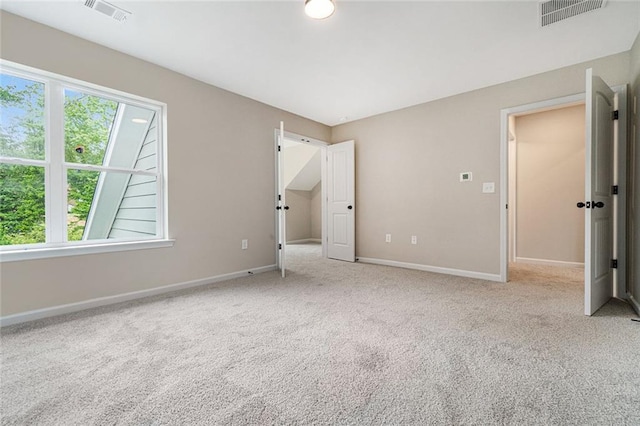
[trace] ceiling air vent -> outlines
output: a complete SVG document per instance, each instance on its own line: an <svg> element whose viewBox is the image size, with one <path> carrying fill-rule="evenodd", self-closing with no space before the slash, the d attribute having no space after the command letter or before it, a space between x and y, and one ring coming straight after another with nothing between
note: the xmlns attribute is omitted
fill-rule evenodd
<svg viewBox="0 0 640 426"><path fill-rule="evenodd" d="M552 0L540 3L540 23L542 27L550 25L555 23L584 13L603 8L606 4L607 0Z"/></svg>
<svg viewBox="0 0 640 426"><path fill-rule="evenodd" d="M105 1L99 0L85 0L84 4L88 7L110 17L119 22L124 22L131 13L123 9L113 5Z"/></svg>

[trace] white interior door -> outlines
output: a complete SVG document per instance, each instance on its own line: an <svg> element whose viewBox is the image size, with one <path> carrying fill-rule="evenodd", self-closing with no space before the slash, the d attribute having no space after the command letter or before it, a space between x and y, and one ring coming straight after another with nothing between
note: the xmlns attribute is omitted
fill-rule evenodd
<svg viewBox="0 0 640 426"><path fill-rule="evenodd" d="M355 261L355 169L354 140L330 145L327 150L327 214L328 218L327 229L327 253L329 258L353 262Z"/></svg>
<svg viewBox="0 0 640 426"><path fill-rule="evenodd" d="M278 136L276 141L277 171L277 203L276 207L278 216L278 267L281 271L281 275L284 279L286 273L286 210L288 210L286 203L284 180L284 170L285 152L283 144L284 142L284 123L281 122Z"/></svg>
<svg viewBox="0 0 640 426"><path fill-rule="evenodd" d="M585 315L592 315L613 296L613 273L611 263L613 256L614 221L612 192L613 176L614 125L613 116L615 94L606 83L589 69L586 76L586 144L585 215Z"/></svg>

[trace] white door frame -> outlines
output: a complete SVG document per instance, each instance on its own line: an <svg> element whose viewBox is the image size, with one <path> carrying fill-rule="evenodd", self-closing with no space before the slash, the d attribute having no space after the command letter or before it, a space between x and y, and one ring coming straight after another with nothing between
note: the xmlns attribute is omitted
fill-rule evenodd
<svg viewBox="0 0 640 426"><path fill-rule="evenodd" d="M284 137L287 140L303 144L316 146L321 149L321 227L322 255L323 259L327 257L327 207L326 203L327 197L327 189L325 184L326 180L327 166L327 148L330 144L328 142L290 132L285 130ZM275 187L274 210L278 203L279 188L278 187L278 156L276 151L275 160ZM280 252L278 248L278 241L275 245L276 259L276 264L280 265ZM276 215L275 226L275 235L279 236L279 224L278 215ZM280 129L275 128L274 131L274 139L277 145L280 133Z"/></svg>
<svg viewBox="0 0 640 426"><path fill-rule="evenodd" d="M627 298L626 280L626 217L627 135L627 89L626 85L612 87L617 96L617 108L619 112L619 122L624 124L616 126L618 144L614 149L614 185L618 185L619 189L618 195L615 199L614 209L615 213L614 252L620 266L614 273L614 296L620 298ZM508 282L509 244L508 219L509 185L509 116L560 108L585 101L585 93L571 95L543 101L502 109L500 113L500 281Z"/></svg>

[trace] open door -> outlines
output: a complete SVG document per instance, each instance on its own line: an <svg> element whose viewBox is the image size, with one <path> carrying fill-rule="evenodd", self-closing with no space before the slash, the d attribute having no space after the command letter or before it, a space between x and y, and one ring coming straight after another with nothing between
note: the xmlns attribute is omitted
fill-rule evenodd
<svg viewBox="0 0 640 426"><path fill-rule="evenodd" d="M614 226L614 215L612 191L613 176L614 128L614 107L615 95L612 89L600 78L592 74L592 70L588 68L586 76L586 155L585 203L579 203L577 207L585 207L585 315L592 315L613 296L613 273L612 269Z"/></svg>
<svg viewBox="0 0 640 426"><path fill-rule="evenodd" d="M329 258L351 262L355 262L355 171L354 140L330 145L327 150L327 214L328 218L327 229L328 238L327 253Z"/></svg>
<svg viewBox="0 0 640 426"><path fill-rule="evenodd" d="M281 272L281 276L284 278L286 274L286 226L286 211L288 207L286 204L284 182L284 160L285 150L283 149L284 137L284 123L280 121L280 127L275 146L277 161L277 180L278 184L277 193L277 203L276 208L278 216L278 267Z"/></svg>

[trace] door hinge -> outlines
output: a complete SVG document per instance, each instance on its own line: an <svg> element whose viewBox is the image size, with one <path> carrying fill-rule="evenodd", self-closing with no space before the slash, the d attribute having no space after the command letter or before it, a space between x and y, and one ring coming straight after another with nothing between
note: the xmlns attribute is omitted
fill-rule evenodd
<svg viewBox="0 0 640 426"><path fill-rule="evenodd" d="M619 189L618 185L614 185L613 187L612 185L612 194L614 195L618 195L619 191Z"/></svg>
<svg viewBox="0 0 640 426"><path fill-rule="evenodd" d="M613 111L612 119L614 120L618 120L619 118L619 112L620 111L617 110Z"/></svg>
<svg viewBox="0 0 640 426"><path fill-rule="evenodd" d="M508 204L506 204L505 208L508 209Z"/></svg>
<svg viewBox="0 0 640 426"><path fill-rule="evenodd" d="M281 147L279 144L278 146L278 150L280 153L281 149Z"/></svg>
<svg viewBox="0 0 640 426"><path fill-rule="evenodd" d="M281 201L281 194L278 195L278 200Z"/></svg>
<svg viewBox="0 0 640 426"><path fill-rule="evenodd" d="M278 249L281 250L282 248L282 244L278 244Z"/></svg>
<svg viewBox="0 0 640 426"><path fill-rule="evenodd" d="M616 259L612 259L611 262L611 268L616 269L618 268L618 260Z"/></svg>

